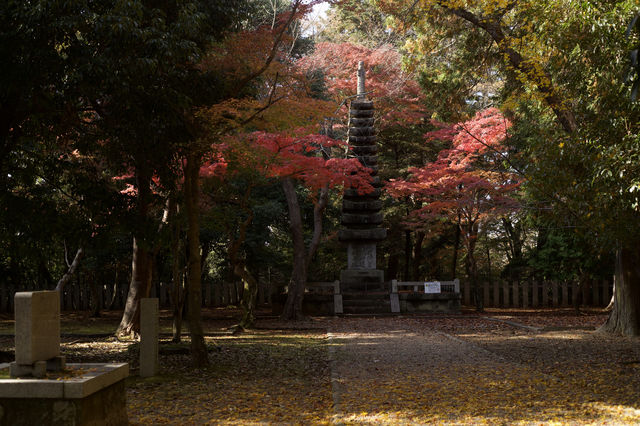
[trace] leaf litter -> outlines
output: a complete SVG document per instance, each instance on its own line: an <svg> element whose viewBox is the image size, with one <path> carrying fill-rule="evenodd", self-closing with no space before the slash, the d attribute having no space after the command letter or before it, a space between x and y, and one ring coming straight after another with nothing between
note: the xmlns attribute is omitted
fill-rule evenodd
<svg viewBox="0 0 640 426"><path fill-rule="evenodd" d="M640 339L605 335L594 331L607 318L602 313L540 312L513 311L484 314L510 322L493 321L472 315L439 317L427 316L368 318L313 318L303 323L285 323L265 318L258 320L258 329L237 335L228 332L229 318L205 320L211 367L199 370L192 369L188 352L188 339L177 345L163 338L160 353L161 370L159 376L143 379L133 375L127 382L128 414L132 424L281 424L640 424ZM62 337L62 352L69 362L130 362L134 375L138 366L136 342L121 342L113 338L76 335ZM0 346L6 351L13 351L13 336L0 336ZM540 330L515 326L510 323L527 324Z"/></svg>

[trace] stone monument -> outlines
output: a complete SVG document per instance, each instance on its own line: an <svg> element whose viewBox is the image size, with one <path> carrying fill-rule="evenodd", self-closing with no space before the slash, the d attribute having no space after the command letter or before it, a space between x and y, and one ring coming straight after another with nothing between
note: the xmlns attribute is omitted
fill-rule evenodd
<svg viewBox="0 0 640 426"><path fill-rule="evenodd" d="M65 363L64 357L60 356L60 300L58 291L17 292L14 297L15 315L15 351L16 361L10 364L0 364L0 371L9 368L11 379L0 379L0 425L102 425L106 426L128 424L125 380L129 373L128 363Z"/></svg>
<svg viewBox="0 0 640 426"><path fill-rule="evenodd" d="M55 291L37 291L33 292L19 292L14 295L15 313L15 361L10 364L10 377L32 376L40 378L44 376L47 371L59 371L65 367L65 358L60 355L60 310L59 293Z"/></svg>
<svg viewBox="0 0 640 426"><path fill-rule="evenodd" d="M381 212L382 204L379 199L381 191L381 184L378 175L376 135L374 125L374 109L373 102L366 97L365 86L365 74L364 63L360 61L358 68L357 98L351 102L350 110L348 142L353 152L361 163L372 170L374 191L368 194L359 194L355 188L346 188L343 200L341 222L344 227L339 233L339 240L347 244L347 269L340 272L341 291L370 291L383 290L384 280L383 271L376 268L376 244L386 238L386 229L380 227L383 221L383 217Z"/></svg>

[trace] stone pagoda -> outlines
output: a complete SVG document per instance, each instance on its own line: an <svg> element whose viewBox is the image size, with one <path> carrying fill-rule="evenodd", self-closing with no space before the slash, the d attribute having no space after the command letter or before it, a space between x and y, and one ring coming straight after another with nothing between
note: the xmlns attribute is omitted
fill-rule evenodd
<svg viewBox="0 0 640 426"><path fill-rule="evenodd" d="M372 292L384 290L384 280L383 271L376 268L376 244L386 238L386 229L380 227L383 221L383 216L381 212L382 203L379 199L381 191L381 184L378 175L376 135L374 125L374 109L373 102L366 97L365 86L365 73L364 64L360 60L358 68L358 76L357 97L351 102L349 122L348 144L352 148L352 152L365 167L372 169L374 192L367 194L359 194L355 188L346 188L343 200L341 222L344 228L339 231L339 240L347 245L347 252L348 262L347 269L340 271L340 284L342 292Z"/></svg>

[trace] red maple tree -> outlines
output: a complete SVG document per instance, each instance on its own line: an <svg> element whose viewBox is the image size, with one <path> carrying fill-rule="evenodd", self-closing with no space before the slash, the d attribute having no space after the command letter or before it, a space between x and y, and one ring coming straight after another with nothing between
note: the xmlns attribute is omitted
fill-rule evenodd
<svg viewBox="0 0 640 426"><path fill-rule="evenodd" d="M302 303L309 264L320 243L322 235L322 216L328 202L329 191L338 187L353 187L364 193L372 191L370 171L354 158L342 158L333 154L347 150L345 143L317 133L317 129L300 128L287 132L255 132L236 135L218 146L200 171L202 179L213 178L224 181L228 174L227 159L234 162L234 173L240 162L244 169L281 182L287 201L293 244L293 268L283 315L287 319L298 319L302 317ZM240 249L253 218L248 202L252 189L259 183L255 181L248 185L240 203L246 214L245 218L238 226L236 237L230 237L229 255L234 273L246 283L243 298L244 315L239 326L249 328L253 322L254 294L258 284L240 256ZM314 204L314 213L312 237L307 246L304 241L304 226L296 188L297 183L307 188Z"/></svg>
<svg viewBox="0 0 640 426"><path fill-rule="evenodd" d="M321 71L329 95L340 104L344 99L354 95L357 87L357 70L359 61L364 61L366 72L366 90L370 99L375 99L376 109L378 116L377 126L379 130L388 125L400 123L411 124L419 122L425 116L423 96L420 88L413 75L403 70L401 54L392 46L384 45L374 49L348 43L338 43L322 42L317 44L313 53L300 60L298 65L304 70L313 71Z"/></svg>
<svg viewBox="0 0 640 426"><path fill-rule="evenodd" d="M413 227L428 227L437 219L457 222L466 248L465 270L473 288L477 289L477 267L474 255L479 231L485 224L504 214L511 212L518 208L518 203L513 196L520 183L516 175L502 166L509 149L503 144L508 136L507 130L512 124L496 108L479 111L471 120L451 125L433 123L440 128L425 135L427 141L440 140L451 141L451 148L441 151L436 161L419 168L410 168L408 179L392 179L387 186L387 191L394 197L412 197L422 205L412 212L408 223ZM476 291L476 303L478 308L482 308L479 296Z"/></svg>

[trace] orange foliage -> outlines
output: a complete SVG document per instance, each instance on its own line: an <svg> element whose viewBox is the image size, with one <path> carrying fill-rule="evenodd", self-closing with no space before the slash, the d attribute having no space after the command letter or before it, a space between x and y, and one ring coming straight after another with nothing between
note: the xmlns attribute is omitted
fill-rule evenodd
<svg viewBox="0 0 640 426"><path fill-rule="evenodd" d="M507 151L503 143L507 136L507 130L511 124L496 108L480 111L472 120L451 126L441 125L441 129L425 134L427 140L451 140L452 148L441 151L437 160L420 168L410 168L410 178L393 180L387 185L388 192L395 197L411 196L423 202L423 206L413 213L414 217L421 219L444 217L453 219L459 214L468 223L486 220L517 208L518 204L512 195L520 183L514 173L503 170L501 164Z"/></svg>

